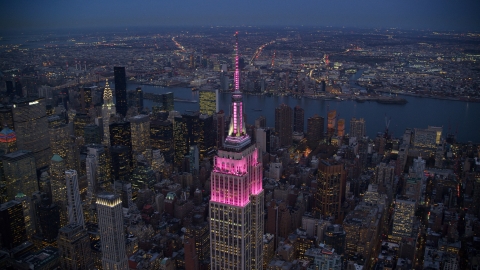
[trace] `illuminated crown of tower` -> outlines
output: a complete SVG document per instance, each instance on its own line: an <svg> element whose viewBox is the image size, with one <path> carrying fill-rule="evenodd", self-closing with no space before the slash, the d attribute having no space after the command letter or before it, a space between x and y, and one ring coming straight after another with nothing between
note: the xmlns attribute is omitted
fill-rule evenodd
<svg viewBox="0 0 480 270"><path fill-rule="evenodd" d="M238 38L238 31L235 34L236 41L235 46L235 62L234 85L234 90L232 94L232 100L231 119L229 128L228 135L225 141L225 146L236 146L235 149L241 145L242 147L249 144L251 140L250 139L246 132L246 128L243 115L243 102L242 93L240 90L240 78L239 61Z"/></svg>
<svg viewBox="0 0 480 270"><path fill-rule="evenodd" d="M103 98L106 103L107 99L108 101L112 100L113 96L112 91L109 85L108 80L109 79L106 79L105 90L104 88Z"/></svg>

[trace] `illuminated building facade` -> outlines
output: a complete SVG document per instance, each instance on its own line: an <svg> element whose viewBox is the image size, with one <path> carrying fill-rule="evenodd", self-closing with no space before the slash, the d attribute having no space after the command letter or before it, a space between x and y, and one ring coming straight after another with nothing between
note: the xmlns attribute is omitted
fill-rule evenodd
<svg viewBox="0 0 480 270"><path fill-rule="evenodd" d="M101 144L102 142L101 131L99 126L95 124L89 124L85 126L84 131L84 140L85 144Z"/></svg>
<svg viewBox="0 0 480 270"><path fill-rule="evenodd" d="M103 95L102 116L103 122L103 134L104 136L103 141L105 145L110 145L110 133L109 128L111 117L116 114L116 110L115 105L113 102L113 96L112 91L109 85L108 80L106 80L106 82Z"/></svg>
<svg viewBox="0 0 480 270"><path fill-rule="evenodd" d="M4 153L11 153L17 151L16 136L15 132L7 127L4 128L4 129L0 131L0 149L4 151Z"/></svg>
<svg viewBox="0 0 480 270"><path fill-rule="evenodd" d="M434 127L430 126L426 129L414 128L414 131L412 140L413 146L419 148L423 148L436 149L438 144L441 142L442 127Z"/></svg>
<svg viewBox="0 0 480 270"><path fill-rule="evenodd" d="M346 174L344 168L344 164L333 160L321 160L318 167L317 186L317 190L314 196L316 201L314 210L317 215L326 216L332 216L336 218L341 218L341 207L344 199L346 186Z"/></svg>
<svg viewBox="0 0 480 270"><path fill-rule="evenodd" d="M244 121L242 95L239 88L238 45L237 37L235 63L234 90L232 97L232 115L228 134L223 147L215 158L211 178L210 223L210 247L211 269L263 269L263 261L262 252L263 248L264 208L264 194L262 186L262 163L257 159L258 155L257 150L246 130Z"/></svg>
<svg viewBox="0 0 480 270"><path fill-rule="evenodd" d="M124 117L125 117L128 109L127 99L126 80L126 76L125 67L114 67L115 92L116 108L118 113Z"/></svg>
<svg viewBox="0 0 480 270"><path fill-rule="evenodd" d="M35 158L32 152L24 150L20 150L3 156L3 166L5 181L7 188L7 200L14 200L16 193L23 193L28 196L31 196L34 192L38 191L38 186L37 179Z"/></svg>
<svg viewBox="0 0 480 270"><path fill-rule="evenodd" d="M46 112L46 106L44 98L40 99L23 99L18 102L14 102L12 111L13 113L14 129L16 133L17 143L18 150L20 149L32 151L35 158L35 163L37 169L48 165L51 154L48 133L48 122Z"/></svg>
<svg viewBox="0 0 480 270"><path fill-rule="evenodd" d="M174 151L173 145L174 141L173 136L173 123L167 120L161 121L156 120L151 122L150 127L150 135L151 145L152 149L159 149L164 156L165 160L170 163L173 161L173 157Z"/></svg>
<svg viewBox="0 0 480 270"><path fill-rule="evenodd" d="M339 137L343 137L345 134L345 119L339 119L337 125L337 134Z"/></svg>
<svg viewBox="0 0 480 270"><path fill-rule="evenodd" d="M71 142L68 125L63 124L55 126L49 128L49 138L52 154L56 154L63 158L64 159L66 159L68 155L68 146Z"/></svg>
<svg viewBox="0 0 480 270"><path fill-rule="evenodd" d="M307 133L306 137L307 141L307 144L310 149L315 149L318 145L320 141L323 137L324 129L324 118L319 116L315 114L315 115L307 119Z"/></svg>
<svg viewBox="0 0 480 270"><path fill-rule="evenodd" d="M365 135L366 137L366 128L365 121L363 118L357 119L353 117L350 121L350 137L355 137L358 139L363 138Z"/></svg>
<svg viewBox="0 0 480 270"><path fill-rule="evenodd" d="M112 193L103 192L98 194L96 203L98 214L98 225L100 234L102 255L102 265L104 270L128 270L128 259L126 254L125 241L123 222L123 216L122 203L120 197Z"/></svg>
<svg viewBox="0 0 480 270"><path fill-rule="evenodd" d="M143 94L143 92L140 86L135 89L136 90L128 91L128 107L131 108L133 107L137 109L137 110L135 111L140 112L143 110L144 103Z"/></svg>
<svg viewBox="0 0 480 270"><path fill-rule="evenodd" d="M280 106L275 109L275 131L279 138L280 142L280 146L288 146L292 144L293 136L292 132L293 128L293 124L292 115L293 115L292 108L285 104L281 104Z"/></svg>
<svg viewBox="0 0 480 270"><path fill-rule="evenodd" d="M415 215L416 205L416 201L402 196L397 196L395 201L395 205L393 217L392 236L394 241L399 241L403 237L412 237L413 227L413 222Z"/></svg>
<svg viewBox="0 0 480 270"><path fill-rule="evenodd" d="M327 134L330 136L332 136L335 132L337 117L337 115L336 110L332 110L328 112L327 117Z"/></svg>
<svg viewBox="0 0 480 270"><path fill-rule="evenodd" d="M22 243L27 240L26 236L26 231L24 219L24 214L22 204L17 201L13 200L0 205L0 231L2 232L2 236L0 239L1 246L4 248L11 249Z"/></svg>
<svg viewBox="0 0 480 270"><path fill-rule="evenodd" d="M80 196L79 184L78 175L75 170L65 170L65 177L67 192L67 199L68 220L70 224L74 223L84 228L85 226L82 204Z"/></svg>
<svg viewBox="0 0 480 270"><path fill-rule="evenodd" d="M52 192L52 201L59 206L60 214L61 226L65 226L67 223L67 202L66 200L67 196L66 192L65 175L66 166L65 168L65 162L60 156L55 154L50 161L50 168L49 166L50 174L50 180Z"/></svg>
<svg viewBox="0 0 480 270"><path fill-rule="evenodd" d="M31 197L29 197L22 193L20 193L15 196L15 200L21 203L22 204L23 212L24 219L26 232L28 239L31 239L34 234L35 234L36 230L35 213L35 209L34 204L31 199Z"/></svg>
<svg viewBox="0 0 480 270"><path fill-rule="evenodd" d="M87 146L88 153L86 159L86 170L88 187L87 188L87 198L90 202L94 200L96 194L100 191L107 190L111 186L110 177L111 173L107 158L107 155L102 145L93 145L95 144Z"/></svg>
<svg viewBox="0 0 480 270"><path fill-rule="evenodd" d="M198 142L197 142L200 153L200 160L202 160L213 152L215 145L216 141L215 140L216 133L215 133L213 117L212 115L199 115L199 127Z"/></svg>
<svg viewBox="0 0 480 270"><path fill-rule="evenodd" d="M150 140L150 120L148 115L138 115L129 119L130 121L132 144L132 151L135 153L145 153L147 149L151 149Z"/></svg>
<svg viewBox="0 0 480 270"><path fill-rule="evenodd" d="M79 138L80 137L84 137L85 127L90 123L91 119L92 118L85 113L76 113L73 120L74 124L74 133L75 137Z"/></svg>
<svg viewBox="0 0 480 270"><path fill-rule="evenodd" d="M200 113L203 114L211 116L215 115L219 110L217 98L218 94L218 90L201 90L200 89L199 94Z"/></svg>
<svg viewBox="0 0 480 270"><path fill-rule="evenodd" d="M119 145L115 145L110 148L111 164L112 173L111 173L114 180L118 180L125 181L128 179L129 175L132 170L130 164L131 158L129 149L127 146Z"/></svg>
<svg viewBox="0 0 480 270"><path fill-rule="evenodd" d="M82 225L71 223L59 229L58 241L57 239L60 256L60 261L61 269L77 270L88 269L93 269L93 258L91 253L90 242L89 237L87 232Z"/></svg>

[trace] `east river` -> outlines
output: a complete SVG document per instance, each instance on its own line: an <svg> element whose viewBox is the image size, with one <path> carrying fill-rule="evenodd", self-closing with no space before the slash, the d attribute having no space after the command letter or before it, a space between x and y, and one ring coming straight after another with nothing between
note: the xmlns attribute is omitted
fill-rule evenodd
<svg viewBox="0 0 480 270"><path fill-rule="evenodd" d="M307 119L315 114L319 115L325 118L328 110L336 110L338 118L346 119L346 131L349 132L349 121L353 117L366 119L366 127L368 136L372 138L376 136L377 132L383 132L385 128L385 117L391 119L389 129L394 136L399 137L403 134L406 128L425 128L429 126L442 126L444 135L448 133L457 133L457 141L462 142L469 142L480 143L480 103L471 103L460 101L404 96L408 103L403 105L391 104L380 104L374 101L369 101L361 103L351 100L338 101L334 100L320 100L282 96L250 95L244 95L244 106L248 124L254 124L255 119L263 115L267 120L267 126L274 127L274 109L283 102L293 108L298 105L305 110L305 129ZM127 89L132 90L140 86L144 92L157 93L173 92L175 97L186 99L198 100L198 91L193 91L189 88L168 88L156 86L133 84L128 84ZM195 111L199 109L199 103L175 102L175 109L183 114L186 110ZM231 95L227 93L220 93L220 109L224 110L228 116L230 112L230 103ZM144 106L151 108L154 103L149 100L144 100Z"/></svg>

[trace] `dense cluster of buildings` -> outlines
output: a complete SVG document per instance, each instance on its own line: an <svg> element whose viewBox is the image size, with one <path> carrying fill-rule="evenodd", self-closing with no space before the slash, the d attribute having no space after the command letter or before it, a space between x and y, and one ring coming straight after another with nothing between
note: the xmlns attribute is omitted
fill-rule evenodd
<svg viewBox="0 0 480 270"><path fill-rule="evenodd" d="M246 123L243 96L251 84L239 75L243 64L239 54L237 36L234 60L229 69L216 63L208 72L225 79L233 73L232 84L229 79L197 81L199 86L216 85L218 90L232 90L230 115L218 110L218 91L200 91L200 111L181 113L175 111L174 93L152 95L155 106L149 110L143 106L144 94L141 89L127 90L128 68L116 66L113 71L115 86L111 88L108 79L104 87L66 87L44 89L36 93L20 86L17 90L10 89L11 80L7 80L5 91L1 92L0 120L5 127L0 132L0 269L187 269L266 269L270 270L343 269L478 269L480 259L480 147L472 143L457 143L453 134L444 134L442 127L422 127L406 129L400 138L393 137L387 129L374 138L366 137L366 121L362 118L340 119L335 110L305 119L304 109L283 104L275 108L274 127L267 127L265 117L259 117L252 126ZM179 63L188 69L211 63L207 59L191 54ZM285 89L308 89L308 83L288 82L290 74L285 76ZM180 45L183 36L172 37L181 55L189 45ZM332 91L331 84L320 81L317 88ZM283 92L281 84L269 82L268 86ZM250 62L255 63L261 51L256 50ZM336 72L325 63L327 72ZM138 69L139 60L131 64Z"/></svg>

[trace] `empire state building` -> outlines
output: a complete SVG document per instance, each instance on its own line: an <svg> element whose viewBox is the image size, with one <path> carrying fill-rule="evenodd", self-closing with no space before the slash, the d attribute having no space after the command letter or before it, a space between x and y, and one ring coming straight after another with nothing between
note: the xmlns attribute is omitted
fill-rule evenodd
<svg viewBox="0 0 480 270"><path fill-rule="evenodd" d="M222 148L214 159L214 164L211 176L211 195L209 215L210 219L210 241L211 269L262 269L262 258L264 218L263 214L264 204L264 194L262 186L262 165L258 158L257 149L246 132L245 123L243 117L243 100L239 85L239 74L238 31L235 35L236 39L235 50L236 54L235 58L234 91L232 95L231 114L231 120L227 137Z"/></svg>

